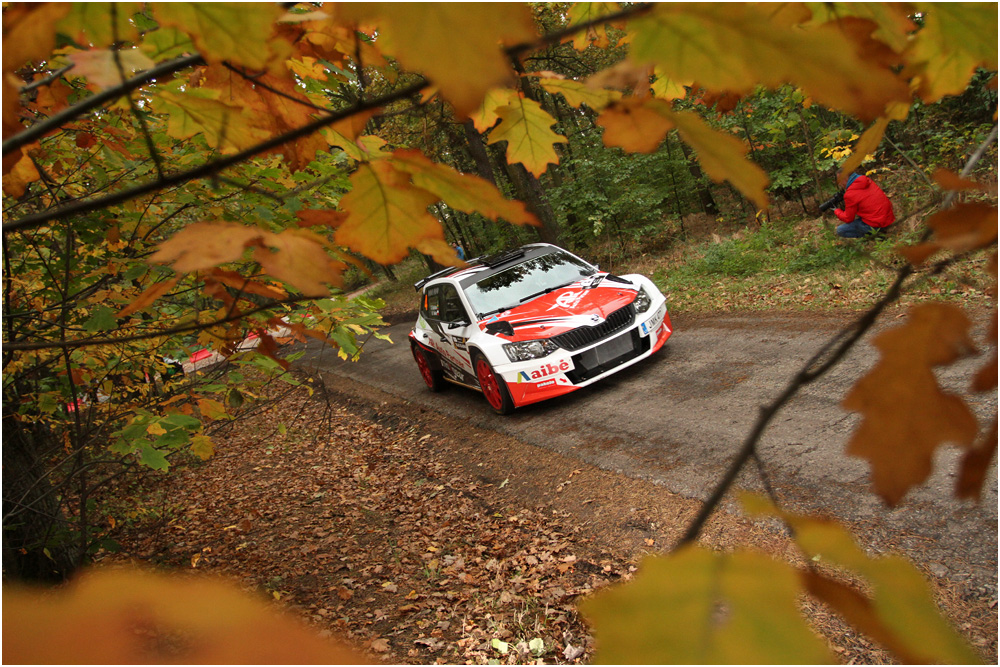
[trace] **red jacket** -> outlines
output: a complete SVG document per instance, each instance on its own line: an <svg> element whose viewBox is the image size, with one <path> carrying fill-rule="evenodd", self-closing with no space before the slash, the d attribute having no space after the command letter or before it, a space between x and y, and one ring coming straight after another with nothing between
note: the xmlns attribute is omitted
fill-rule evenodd
<svg viewBox="0 0 1000 667"><path fill-rule="evenodd" d="M879 186L866 176L860 175L849 184L844 195L844 209L835 209L834 213L842 222L849 223L860 217L864 223L877 228L889 227L896 220L891 202Z"/></svg>

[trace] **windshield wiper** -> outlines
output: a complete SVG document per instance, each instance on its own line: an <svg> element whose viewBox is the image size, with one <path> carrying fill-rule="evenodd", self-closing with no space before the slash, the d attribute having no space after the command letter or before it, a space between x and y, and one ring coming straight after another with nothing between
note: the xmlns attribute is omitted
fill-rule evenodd
<svg viewBox="0 0 1000 667"><path fill-rule="evenodd" d="M531 295L525 297L520 299L519 303L523 303L530 300L549 293L556 290L561 289L576 282L576 279L567 283L547 288L541 291Z"/></svg>

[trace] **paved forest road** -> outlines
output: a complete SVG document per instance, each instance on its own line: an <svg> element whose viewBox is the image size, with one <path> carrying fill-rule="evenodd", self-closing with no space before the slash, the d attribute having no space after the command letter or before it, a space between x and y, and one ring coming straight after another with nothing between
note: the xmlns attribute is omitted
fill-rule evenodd
<svg viewBox="0 0 1000 667"><path fill-rule="evenodd" d="M329 350L314 346L300 363L373 386L418 405L584 461L609 471L650 481L689 497L705 499L738 450L762 407L779 395L807 360L843 325L844 320L798 315L726 315L689 320L675 316L676 332L659 354L600 383L561 398L520 409L507 418L494 415L480 393L454 386L437 395L427 390L411 356L407 339L410 322L388 328L394 346L371 338L359 363L342 362ZM900 507L890 511L869 489L867 462L842 454L858 417L840 410L839 403L848 389L878 358L868 336L827 376L802 390L766 432L759 454L771 482L788 509L831 514L850 523L863 542L878 552L888 538L936 575L997 591L997 473L994 462L981 506L951 499L958 457L956 449L947 447L936 460L934 476L921 488L910 493ZM947 389L963 394L972 370L983 364L984 354L943 371L938 378ZM996 414L996 391L966 398L982 421ZM743 488L762 489L756 466L750 465L737 484Z"/></svg>

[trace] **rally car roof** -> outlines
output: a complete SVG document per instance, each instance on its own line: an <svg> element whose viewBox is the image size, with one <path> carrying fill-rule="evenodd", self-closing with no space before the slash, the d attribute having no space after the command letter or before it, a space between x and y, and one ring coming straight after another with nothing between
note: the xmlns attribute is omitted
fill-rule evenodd
<svg viewBox="0 0 1000 667"><path fill-rule="evenodd" d="M436 279L452 276L456 276L461 273L476 274L478 278L482 278L523 258L531 258L541 255L558 248L550 244L538 243L526 245L494 255L477 257L467 261L466 265L462 267L449 267L423 278L414 284L415 290L419 291L429 282Z"/></svg>

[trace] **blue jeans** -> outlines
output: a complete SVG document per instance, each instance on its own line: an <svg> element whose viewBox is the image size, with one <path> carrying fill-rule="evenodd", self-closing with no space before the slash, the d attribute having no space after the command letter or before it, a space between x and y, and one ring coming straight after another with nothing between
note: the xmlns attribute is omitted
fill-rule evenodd
<svg viewBox="0 0 1000 667"><path fill-rule="evenodd" d="M859 216L854 221L837 226L836 231L837 235L844 238L862 238L872 233L878 233L882 230L864 223Z"/></svg>

